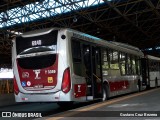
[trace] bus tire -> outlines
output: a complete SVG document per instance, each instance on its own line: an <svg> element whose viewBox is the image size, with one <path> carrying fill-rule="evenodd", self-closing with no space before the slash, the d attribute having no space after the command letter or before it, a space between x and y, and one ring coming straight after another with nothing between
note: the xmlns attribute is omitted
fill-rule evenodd
<svg viewBox="0 0 160 120"><path fill-rule="evenodd" d="M155 86L157 89L158 85L158 80L156 76L155 81Z"/></svg>
<svg viewBox="0 0 160 120"><path fill-rule="evenodd" d="M58 106L61 108L70 108L73 104L75 102L71 101L69 102L57 102Z"/></svg>
<svg viewBox="0 0 160 120"><path fill-rule="evenodd" d="M102 101L106 101L109 97L108 92L109 94L109 91L108 86L104 84L103 91Z"/></svg>
<svg viewBox="0 0 160 120"><path fill-rule="evenodd" d="M138 81L138 86L139 92L142 91L142 85L140 79Z"/></svg>

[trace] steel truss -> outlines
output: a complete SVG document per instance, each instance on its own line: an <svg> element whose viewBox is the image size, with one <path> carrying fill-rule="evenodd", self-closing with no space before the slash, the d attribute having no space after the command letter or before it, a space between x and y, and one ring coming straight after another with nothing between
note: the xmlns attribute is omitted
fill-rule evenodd
<svg viewBox="0 0 160 120"><path fill-rule="evenodd" d="M39 0L37 3L37 0L31 0L28 2L22 2L22 0L11 0L11 2L4 5L4 6L0 6L0 8L4 8L5 5L8 6L4 11L0 9L0 29L1 33L0 42L0 51L6 51L1 53L2 54L10 55L11 37L14 34L8 31L16 31L23 32L36 29L40 29L48 27L67 27L79 30L83 32L88 33L107 40L113 40L128 43L136 46L143 49L147 47L159 46L160 32L160 0L111 0L113 1L105 0L45 0Z"/></svg>

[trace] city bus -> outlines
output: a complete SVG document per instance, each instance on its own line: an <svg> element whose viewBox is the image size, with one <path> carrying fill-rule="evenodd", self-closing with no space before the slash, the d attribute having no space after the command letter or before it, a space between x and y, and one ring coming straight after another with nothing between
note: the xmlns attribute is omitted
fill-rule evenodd
<svg viewBox="0 0 160 120"><path fill-rule="evenodd" d="M136 47L126 44L122 43L103 40L99 38L74 30L66 28L47 28L45 29L37 30L24 33L18 36L13 40L12 55L12 63L14 75L14 90L15 98L16 102L55 102L61 105L72 103L76 101L80 102L89 101L100 99L103 101L111 97L141 90L142 85L141 66L140 68L141 60L144 56L140 49Z"/></svg>
<svg viewBox="0 0 160 120"><path fill-rule="evenodd" d="M142 74L142 82L143 80L146 82L143 82L147 88L151 88L160 86L160 58L158 57L153 56L149 55L145 55L145 57L143 58L141 58Z"/></svg>

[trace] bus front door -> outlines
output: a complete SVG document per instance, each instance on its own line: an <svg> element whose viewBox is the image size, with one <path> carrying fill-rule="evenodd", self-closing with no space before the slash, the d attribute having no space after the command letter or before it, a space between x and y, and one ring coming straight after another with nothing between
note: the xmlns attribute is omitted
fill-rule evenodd
<svg viewBox="0 0 160 120"><path fill-rule="evenodd" d="M101 61L100 53L100 49L92 46L90 45L88 45L84 44L83 47L83 59L85 67L86 75L87 91L87 100L92 100L96 98L100 98L102 95L102 90L100 89L102 89L101 85L102 87L102 82L101 65L99 64L101 64L100 60Z"/></svg>

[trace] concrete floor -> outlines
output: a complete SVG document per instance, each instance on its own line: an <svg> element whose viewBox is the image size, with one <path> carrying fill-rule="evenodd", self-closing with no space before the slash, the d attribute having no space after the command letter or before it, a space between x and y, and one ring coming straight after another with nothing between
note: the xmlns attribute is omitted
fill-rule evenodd
<svg viewBox="0 0 160 120"><path fill-rule="evenodd" d="M67 114L67 112L57 115L60 117L56 117L50 116L44 119L57 120L81 120L83 119L88 120L132 120L160 120L160 88L156 88L151 90L138 93L130 94L126 96L119 97L113 98L107 101L99 103L94 104L80 108L72 110L69 112ZM71 116L72 117L67 117L67 116Z"/></svg>
<svg viewBox="0 0 160 120"><path fill-rule="evenodd" d="M81 119L88 120L138 120L160 120L160 88L155 88L157 89L154 89L137 93L121 96L115 98L111 98L111 99L104 102L97 102L81 103L77 103L69 108L70 109L60 109L56 103L49 103L51 104L45 103L37 103L21 104L10 106L0 107L0 111L9 111L28 112L32 111L45 113L45 117L39 118L37 119L43 120L41 119L60 120L83 120ZM18 120L25 119L27 120L28 118L3 118L4 120L13 119ZM146 117L145 115L151 115L151 117L149 116ZM31 119L36 119L34 118L29 118ZM60 117L55 117L55 116L59 116Z"/></svg>

